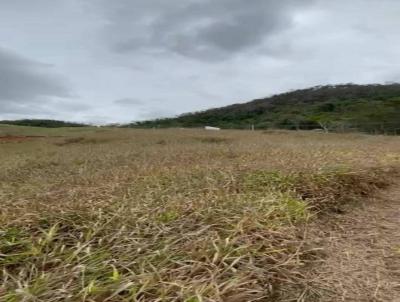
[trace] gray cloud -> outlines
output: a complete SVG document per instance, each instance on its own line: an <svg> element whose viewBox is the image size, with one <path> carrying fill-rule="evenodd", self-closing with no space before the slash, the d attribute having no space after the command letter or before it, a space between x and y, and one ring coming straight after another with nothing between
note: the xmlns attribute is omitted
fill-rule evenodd
<svg viewBox="0 0 400 302"><path fill-rule="evenodd" d="M137 119L141 120L158 118L162 117L175 116L175 111L162 105L163 101L159 99L153 99L145 100L133 98L121 98L112 102L125 110L131 110L135 109L137 113Z"/></svg>
<svg viewBox="0 0 400 302"><path fill-rule="evenodd" d="M114 101L113 103L120 106L139 106L144 105L147 103L144 101L139 99L131 98L122 98Z"/></svg>
<svg viewBox="0 0 400 302"><path fill-rule="evenodd" d="M139 119L144 120L159 118L175 116L174 111L167 108L146 108L140 113L139 118Z"/></svg>
<svg viewBox="0 0 400 302"><path fill-rule="evenodd" d="M207 60L218 60L225 59L244 50L255 48L262 45L269 37L293 26L293 14L298 8L303 8L313 2L312 0L288 0L284 1L262 0L245 1L241 0L222 0L184 1L168 1L168 6L160 5L160 1L148 1L148 5L144 5L139 1L133 1L121 0L118 5L105 5L110 23L108 30L114 33L111 37L114 50L121 53L125 53L140 50L144 50L156 53L171 51L188 57Z"/></svg>
<svg viewBox="0 0 400 302"><path fill-rule="evenodd" d="M51 66L30 60L16 54L8 50L0 48L0 111L4 114L36 114L40 113L47 114L52 111L47 110L46 105L55 104L54 100L51 100L52 97L63 98L67 98L72 96L63 79L55 75L50 72Z"/></svg>
<svg viewBox="0 0 400 302"><path fill-rule="evenodd" d="M32 107L31 105L23 103L19 103L9 102L0 101L0 113L5 116L12 115L18 116L18 115L22 116L28 114L31 116L34 116L42 114L49 114L52 113L47 111L43 108L39 108L36 106Z"/></svg>
<svg viewBox="0 0 400 302"><path fill-rule="evenodd" d="M57 96L58 97L69 97L71 94L62 79L49 73L50 66L26 59L11 52L0 48L0 101L27 101L35 99L39 97Z"/></svg>

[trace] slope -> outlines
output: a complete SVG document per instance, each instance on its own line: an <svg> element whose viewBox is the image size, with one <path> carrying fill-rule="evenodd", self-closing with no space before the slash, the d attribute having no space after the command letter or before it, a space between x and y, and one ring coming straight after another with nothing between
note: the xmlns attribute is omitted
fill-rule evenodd
<svg viewBox="0 0 400 302"><path fill-rule="evenodd" d="M319 86L306 89L293 91L241 104L236 104L224 107L204 111L185 114L178 117L131 123L127 127L142 128L148 128L157 127L161 128L176 127L201 127L205 125L210 125L225 128L248 129L253 125L259 129L277 128L284 129L319 129L341 131L362 131L372 133L388 133L393 134L400 133L400 84L381 85L377 84L365 85L346 84L333 86Z"/></svg>

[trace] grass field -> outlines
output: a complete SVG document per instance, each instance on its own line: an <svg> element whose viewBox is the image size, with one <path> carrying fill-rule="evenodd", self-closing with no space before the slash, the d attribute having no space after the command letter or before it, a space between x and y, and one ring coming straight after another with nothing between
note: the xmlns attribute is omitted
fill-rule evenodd
<svg viewBox="0 0 400 302"><path fill-rule="evenodd" d="M400 138L354 134L330 134L307 132L262 132L232 131L208 132L201 130L143 130L96 128L46 129L0 126L0 143L0 301L181 301L190 302L213 301L294 301L301 295L311 301L322 293L318 288L313 288L305 278L303 272L320 261L319 246L306 239L307 224L318 220L320 216L339 211L343 205L360 201L378 188L388 186L400 169Z"/></svg>

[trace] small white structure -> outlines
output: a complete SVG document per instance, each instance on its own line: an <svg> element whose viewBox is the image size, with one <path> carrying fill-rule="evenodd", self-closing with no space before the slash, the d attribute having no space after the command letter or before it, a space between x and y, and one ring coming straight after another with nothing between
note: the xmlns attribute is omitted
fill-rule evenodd
<svg viewBox="0 0 400 302"><path fill-rule="evenodd" d="M220 131L221 129L216 127L206 126L205 125L205 130L214 131Z"/></svg>

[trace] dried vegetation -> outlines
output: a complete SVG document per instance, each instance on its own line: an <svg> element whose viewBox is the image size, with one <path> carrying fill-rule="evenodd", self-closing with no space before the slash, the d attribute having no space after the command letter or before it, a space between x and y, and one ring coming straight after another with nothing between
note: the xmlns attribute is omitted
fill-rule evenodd
<svg viewBox="0 0 400 302"><path fill-rule="evenodd" d="M340 210L341 205L370 193L377 188L387 186L400 165L400 140L396 137L310 133L273 133L230 131L209 134L200 130L145 130L115 129L107 131L89 129L74 136L69 132L56 134L70 138L46 138L0 144L0 267L0 300L9 302L24 301L181 301L190 302L213 301L289 301L318 299L319 291L310 285L302 272L319 261L319 247L304 240L308 222L318 220L318 214Z"/></svg>

